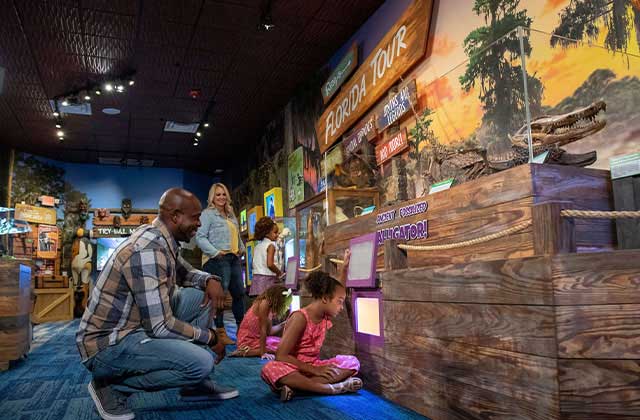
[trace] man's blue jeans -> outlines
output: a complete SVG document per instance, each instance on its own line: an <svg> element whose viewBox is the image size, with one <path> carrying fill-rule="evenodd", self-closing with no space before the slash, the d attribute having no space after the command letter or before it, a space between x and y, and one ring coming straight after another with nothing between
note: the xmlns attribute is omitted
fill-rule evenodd
<svg viewBox="0 0 640 420"><path fill-rule="evenodd" d="M188 341L177 339L160 339L149 337L143 330L130 333L118 343L102 350L84 364L93 374L95 379L104 380L113 385L116 390L128 393L147 391L154 391L196 384L208 378L213 371L214 359L212 352L206 348ZM209 307L200 308L204 294L201 290L193 288L176 289L171 299L171 306L175 317L183 321L202 328L210 328Z"/></svg>

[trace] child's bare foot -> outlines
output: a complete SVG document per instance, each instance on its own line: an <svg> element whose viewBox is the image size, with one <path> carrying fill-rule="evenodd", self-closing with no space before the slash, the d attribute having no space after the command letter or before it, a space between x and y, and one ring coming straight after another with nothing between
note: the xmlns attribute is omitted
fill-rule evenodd
<svg viewBox="0 0 640 420"><path fill-rule="evenodd" d="M284 402L291 400L294 394L293 390L288 386L287 385L283 385L283 386L280 393L280 399L283 403Z"/></svg>
<svg viewBox="0 0 640 420"><path fill-rule="evenodd" d="M340 394L344 393L355 392L361 389L363 385L362 380L356 377L351 377L342 382L334 384L330 384L334 394Z"/></svg>

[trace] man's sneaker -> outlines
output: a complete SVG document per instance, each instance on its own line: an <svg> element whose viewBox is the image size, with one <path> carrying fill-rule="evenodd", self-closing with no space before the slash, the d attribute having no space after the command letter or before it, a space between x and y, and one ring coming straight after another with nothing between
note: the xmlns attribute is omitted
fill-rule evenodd
<svg viewBox="0 0 640 420"><path fill-rule="evenodd" d="M183 387L180 391L180 400L193 402L196 401L224 400L234 398L239 395L239 391L235 388L227 386L216 384L209 379L196 385Z"/></svg>
<svg viewBox="0 0 640 420"><path fill-rule="evenodd" d="M102 385L94 380L92 380L88 386L88 390L91 397L101 418L105 420L130 420L135 418L134 413L129 409L127 407L126 403L127 397L123 394L113 389L108 385Z"/></svg>

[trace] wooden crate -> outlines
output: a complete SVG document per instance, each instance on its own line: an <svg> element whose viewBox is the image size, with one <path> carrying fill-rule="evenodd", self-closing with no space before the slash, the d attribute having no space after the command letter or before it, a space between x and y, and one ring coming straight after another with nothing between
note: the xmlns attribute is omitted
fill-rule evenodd
<svg viewBox="0 0 640 420"><path fill-rule="evenodd" d="M35 277L36 283L36 288L40 289L51 288L69 288L69 280L67 276L59 275L40 275Z"/></svg>
<svg viewBox="0 0 640 420"><path fill-rule="evenodd" d="M57 321L73 320L74 298L74 288L47 288L45 289L35 289L36 300L34 306L32 316L33 322L38 323Z"/></svg>
<svg viewBox="0 0 640 420"><path fill-rule="evenodd" d="M9 368L9 361L18 359L29 351L31 339L31 326L30 322L31 298L30 288L31 268L31 261L24 261L4 259L0 259L0 371Z"/></svg>

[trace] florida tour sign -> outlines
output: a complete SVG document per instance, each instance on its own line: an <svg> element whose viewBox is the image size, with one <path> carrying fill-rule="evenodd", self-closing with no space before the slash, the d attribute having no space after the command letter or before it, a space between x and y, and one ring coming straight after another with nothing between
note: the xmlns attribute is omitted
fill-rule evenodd
<svg viewBox="0 0 640 420"><path fill-rule="evenodd" d="M376 103L403 74L424 56L426 45L433 0L415 0L408 8L349 80L328 106L316 124L316 131L319 144L320 152L323 153L372 106Z"/></svg>

